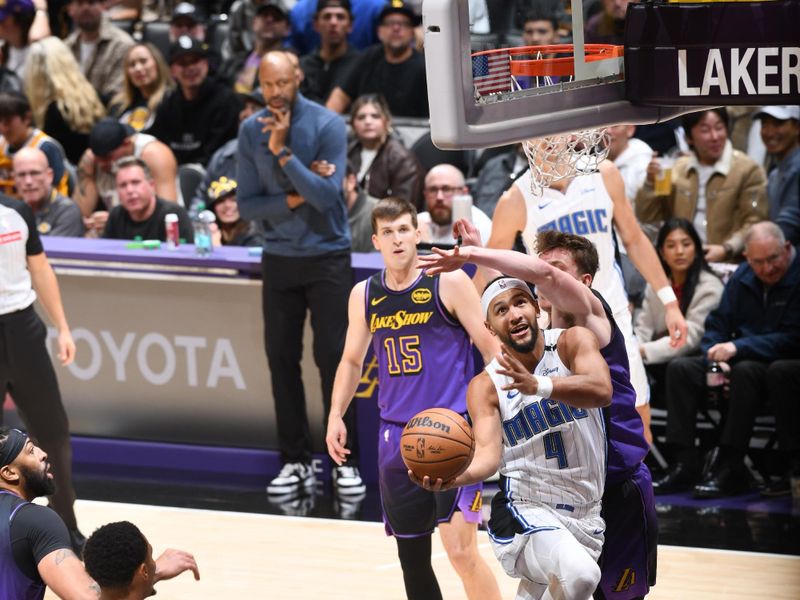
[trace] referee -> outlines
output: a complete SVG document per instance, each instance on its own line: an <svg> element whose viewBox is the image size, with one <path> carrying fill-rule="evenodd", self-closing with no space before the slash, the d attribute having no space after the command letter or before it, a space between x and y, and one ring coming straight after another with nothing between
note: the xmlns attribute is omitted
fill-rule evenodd
<svg viewBox="0 0 800 600"><path fill-rule="evenodd" d="M64 367L74 360L75 346L65 316L56 277L46 258L31 210L25 203L0 195L0 401L7 391L11 393L30 435L48 455L59 484L50 501L52 507L61 517L69 530L74 550L80 557L84 540L78 529L73 507L75 497L71 477L71 451L68 420L61 398L55 373L45 345L47 328L32 307L37 296L57 330L58 358Z"/></svg>

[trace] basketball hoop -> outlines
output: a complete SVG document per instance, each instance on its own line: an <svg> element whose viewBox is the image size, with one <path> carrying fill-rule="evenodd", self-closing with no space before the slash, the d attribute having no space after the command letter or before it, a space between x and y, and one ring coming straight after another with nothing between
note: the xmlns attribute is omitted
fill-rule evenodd
<svg viewBox="0 0 800 600"><path fill-rule="evenodd" d="M607 44L584 44L584 60L576 60L574 44L513 47L480 51L472 54L475 101L494 101L506 92L522 92L529 93L546 92L555 86L566 87L573 84L577 70L589 65L597 76L607 71L622 77L621 63L625 47ZM574 132L523 141L523 147L531 169L531 191L538 196L554 182L580 175L596 172L608 153L608 136L604 129L586 129Z"/></svg>
<svg viewBox="0 0 800 600"><path fill-rule="evenodd" d="M549 187L555 182L573 177L597 172L602 161L606 159L609 148L609 136L606 128L592 129L522 141L523 147L530 166L531 178L531 190L534 195L541 196L545 188Z"/></svg>

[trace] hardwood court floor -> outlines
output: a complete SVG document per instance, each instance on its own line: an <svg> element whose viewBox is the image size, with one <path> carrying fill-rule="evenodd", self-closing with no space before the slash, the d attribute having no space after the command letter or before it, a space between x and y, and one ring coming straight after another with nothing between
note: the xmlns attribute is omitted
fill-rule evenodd
<svg viewBox="0 0 800 600"><path fill-rule="evenodd" d="M401 573L393 541L385 536L380 523L241 513L79 500L76 509L81 528L88 535L98 526L111 521L128 520L137 524L152 544L156 555L169 546L189 550L195 555L201 572L201 582L195 582L189 573L157 585L159 600L236 599L315 600L324 599L371 600L400 600L404 598ZM649 597L653 600L704 600L758 598L774 600L796 600L800 595L800 557L757 553L662 546L659 550L659 583ZM446 600L465 598L463 590L436 537L434 565ZM514 598L516 583L502 572L492 553L485 533L481 532L479 540L481 551L498 578L504 598ZM49 591L45 599L52 600L56 597Z"/></svg>

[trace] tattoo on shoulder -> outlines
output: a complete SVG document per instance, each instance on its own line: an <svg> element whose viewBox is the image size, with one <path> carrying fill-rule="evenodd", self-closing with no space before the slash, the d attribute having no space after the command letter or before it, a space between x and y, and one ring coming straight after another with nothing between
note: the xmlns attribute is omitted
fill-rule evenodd
<svg viewBox="0 0 800 600"><path fill-rule="evenodd" d="M58 566L65 560L70 557L76 557L75 553L70 549L62 549L56 552L55 559L55 564Z"/></svg>
<svg viewBox="0 0 800 600"><path fill-rule="evenodd" d="M99 585L95 582L93 581L91 585L90 584L89 589L96 593L99 597L101 593L101 589Z"/></svg>

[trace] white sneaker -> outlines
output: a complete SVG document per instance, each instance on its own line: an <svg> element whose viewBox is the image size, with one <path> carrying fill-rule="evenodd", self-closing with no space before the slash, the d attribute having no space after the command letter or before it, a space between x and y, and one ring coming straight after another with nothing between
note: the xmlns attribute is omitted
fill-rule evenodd
<svg viewBox="0 0 800 600"><path fill-rule="evenodd" d="M309 464L298 462L284 464L279 474L267 485L267 494L289 494L314 485L316 480L312 467Z"/></svg>
<svg viewBox="0 0 800 600"><path fill-rule="evenodd" d="M364 494L366 487L360 475L358 467L346 465L342 465L334 467L332 475L334 484L337 494L347 496L357 494Z"/></svg>

